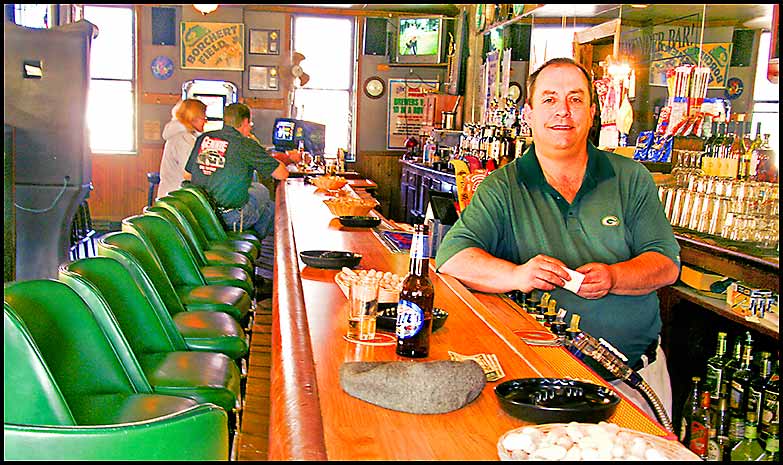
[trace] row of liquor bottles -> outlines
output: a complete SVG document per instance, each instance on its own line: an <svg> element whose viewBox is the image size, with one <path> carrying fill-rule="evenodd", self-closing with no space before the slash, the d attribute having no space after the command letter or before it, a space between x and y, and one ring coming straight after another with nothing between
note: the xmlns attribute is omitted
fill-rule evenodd
<svg viewBox="0 0 783 465"><path fill-rule="evenodd" d="M701 169L705 175L744 180L753 180L771 182L778 182L778 170L775 163L774 153L769 143L770 134L761 134L761 122L757 123L755 138L751 138L751 122L736 121L725 123L712 123L712 130L705 143L705 150L701 158Z"/></svg>
<svg viewBox="0 0 783 465"><path fill-rule="evenodd" d="M704 377L693 376L690 392L683 407L679 435L680 441L705 460L718 461L770 460L779 462L779 362L773 359L771 353L762 351L754 354L752 337L749 331L735 340L732 353L727 354L727 334L719 332L716 352L707 362Z"/></svg>
<svg viewBox="0 0 783 465"><path fill-rule="evenodd" d="M465 124L461 135L457 153L458 157L467 161L472 171L476 168L475 163L479 162L482 168L490 171L511 161L522 154L527 147L527 139L531 134L530 130L513 103L507 102L502 109L495 104L491 105L485 124Z"/></svg>

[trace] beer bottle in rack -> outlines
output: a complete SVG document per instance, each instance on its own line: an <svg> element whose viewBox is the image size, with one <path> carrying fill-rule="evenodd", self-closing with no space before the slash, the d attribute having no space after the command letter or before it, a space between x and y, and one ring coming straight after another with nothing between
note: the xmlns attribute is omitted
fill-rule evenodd
<svg viewBox="0 0 783 465"><path fill-rule="evenodd" d="M404 357L422 358L428 356L432 326L434 297L434 288L429 276L429 255L425 242L427 235L427 225L415 225L411 245L410 253L409 272L404 281L401 289L397 311L396 333L397 339L396 354Z"/></svg>
<svg viewBox="0 0 783 465"><path fill-rule="evenodd" d="M758 122L757 124L755 137L751 143L750 150L750 166L748 175L749 179L755 179L757 166L758 162L758 154L757 149L761 146L763 141L761 133L761 122Z"/></svg>
<svg viewBox="0 0 783 465"><path fill-rule="evenodd" d="M708 445L711 427L710 392L706 390L701 392L700 406L693 414L690 424L690 438L688 446L690 450L704 460L708 458Z"/></svg>
<svg viewBox="0 0 783 465"><path fill-rule="evenodd" d="M725 132L718 149L719 155L719 163L717 176L725 178L729 176L730 169L729 164L730 150L734 140L734 122L729 121L726 126Z"/></svg>
<svg viewBox="0 0 783 465"><path fill-rule="evenodd" d="M733 135L731 145L729 148L728 159L728 168L725 177L733 179L738 178L741 174L739 171L740 161L745 157L745 148L742 139L742 131L743 123L740 121L735 124L735 132Z"/></svg>
<svg viewBox="0 0 783 465"><path fill-rule="evenodd" d="M716 353L707 360L706 373L704 387L710 394L712 401L713 408L717 408L717 401L719 397L724 368L727 361L725 356L727 348L727 334L724 332L719 332Z"/></svg>
<svg viewBox="0 0 783 465"><path fill-rule="evenodd" d="M679 441L687 447L690 442L691 423L694 414L699 407L700 384L701 378L699 377L692 377L692 386L689 394L683 406L681 416L681 423L679 435Z"/></svg>

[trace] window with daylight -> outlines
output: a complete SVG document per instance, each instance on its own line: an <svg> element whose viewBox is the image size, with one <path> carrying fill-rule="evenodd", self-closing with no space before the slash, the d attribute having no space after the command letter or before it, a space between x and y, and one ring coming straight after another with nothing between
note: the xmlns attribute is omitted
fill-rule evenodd
<svg viewBox="0 0 783 465"><path fill-rule="evenodd" d="M779 132L779 84L770 82L767 78L767 73L771 36L771 32L763 32L761 36L758 51L753 97L752 129L755 135L757 124L761 122L761 134L770 134L770 145L778 154L780 141Z"/></svg>
<svg viewBox="0 0 783 465"><path fill-rule="evenodd" d="M53 19L54 5L50 4L13 4L13 20L17 25L33 28L38 28L45 29L55 25Z"/></svg>
<svg viewBox="0 0 783 465"><path fill-rule="evenodd" d="M294 20L293 33L293 50L303 54L306 58L299 64L310 77L305 86L295 88L295 98L296 118L326 125L325 142L325 156L334 156L339 148L343 148L349 153L353 152L351 145L352 123L352 109L354 62L354 19L344 18L330 18L307 16L296 16ZM322 32L329 31L329 35Z"/></svg>
<svg viewBox="0 0 783 465"><path fill-rule="evenodd" d="M93 40L91 48L90 66L91 76L87 114L91 150L95 153L136 153L136 120L135 29L135 14L132 6L100 6L84 5L84 18L98 27L99 31L98 37Z"/></svg>

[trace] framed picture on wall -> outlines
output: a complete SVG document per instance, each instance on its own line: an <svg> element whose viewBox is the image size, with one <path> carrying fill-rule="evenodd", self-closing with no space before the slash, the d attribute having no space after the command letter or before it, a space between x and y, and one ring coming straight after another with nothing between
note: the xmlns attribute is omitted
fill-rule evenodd
<svg viewBox="0 0 783 465"><path fill-rule="evenodd" d="M279 55L279 39L280 35L279 30L261 29L249 29L249 38L248 49L250 54L271 55Z"/></svg>
<svg viewBox="0 0 783 465"><path fill-rule="evenodd" d="M278 68L275 66L251 65L248 68L248 89L253 90L278 90L279 86L279 79Z"/></svg>

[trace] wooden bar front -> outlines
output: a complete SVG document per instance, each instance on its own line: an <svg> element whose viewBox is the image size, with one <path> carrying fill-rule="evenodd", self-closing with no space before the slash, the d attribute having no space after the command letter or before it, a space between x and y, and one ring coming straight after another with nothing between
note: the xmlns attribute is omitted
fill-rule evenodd
<svg viewBox="0 0 783 465"><path fill-rule="evenodd" d="M347 300L334 280L338 271L312 268L299 261L298 252L306 250L347 250L363 254L359 268L389 271L403 276L407 273L408 255L390 252L369 229L344 228L323 203L327 197L299 179L288 179L277 188L275 271L273 306L269 446L268 460L497 460L497 439L506 431L527 424L503 412L494 393L496 384L511 379L529 377L574 377L605 384L595 373L561 347L534 347L525 343L512 331L540 327L529 315L517 311L505 296L470 292L453 278L435 273L431 262L430 273L436 291L435 304L450 313L445 326L432 335L429 360L448 359L448 350L463 354L494 353L507 375L499 381L487 384L481 395L469 405L447 414L419 415L389 410L349 396L339 386L339 367L346 361L376 361L411 360L396 356L393 343L386 346L359 345L345 341ZM622 400L610 421L648 433L673 438L663 427L621 396ZM261 407L249 404L245 406L245 417ZM252 455L240 447L239 459L253 459ZM250 374L248 389L255 378Z"/></svg>

